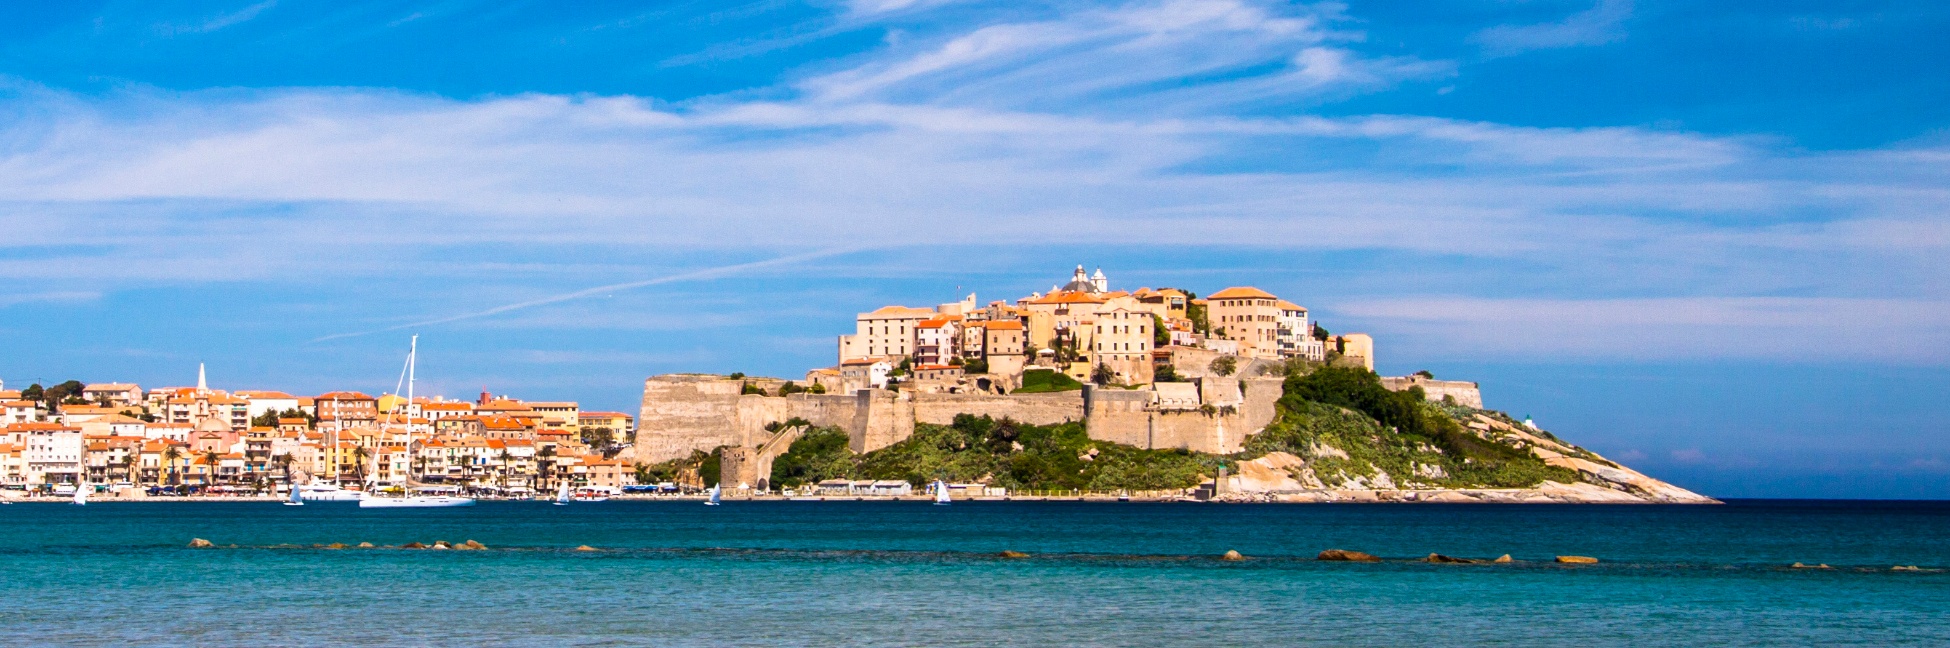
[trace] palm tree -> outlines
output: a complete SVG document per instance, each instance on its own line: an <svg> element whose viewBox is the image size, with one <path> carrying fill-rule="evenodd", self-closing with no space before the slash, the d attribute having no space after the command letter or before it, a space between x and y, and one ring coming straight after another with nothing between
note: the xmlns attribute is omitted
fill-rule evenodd
<svg viewBox="0 0 1950 648"><path fill-rule="evenodd" d="M370 456L369 451L363 446L357 446L353 452L353 457L355 461L354 468L357 481L361 482L365 482L365 469L366 461Z"/></svg>
<svg viewBox="0 0 1950 648"><path fill-rule="evenodd" d="M500 487L505 491L507 487L509 462L511 458L511 454L504 448L499 453L498 458L501 463L501 468L499 476Z"/></svg>
<svg viewBox="0 0 1950 648"><path fill-rule="evenodd" d="M206 485L214 484L217 476L217 468L222 456L220 453L214 450L204 452L203 459L206 467L205 481Z"/></svg>
<svg viewBox="0 0 1950 648"><path fill-rule="evenodd" d="M172 486L180 485L181 480L179 472L177 469L177 463L184 455L176 445L170 445L166 449L163 455Z"/></svg>
<svg viewBox="0 0 1950 648"><path fill-rule="evenodd" d="M544 446L537 454L537 463L539 475L539 482L538 487L543 490L547 489L550 475L550 471L554 463L552 458L556 455L554 446Z"/></svg>

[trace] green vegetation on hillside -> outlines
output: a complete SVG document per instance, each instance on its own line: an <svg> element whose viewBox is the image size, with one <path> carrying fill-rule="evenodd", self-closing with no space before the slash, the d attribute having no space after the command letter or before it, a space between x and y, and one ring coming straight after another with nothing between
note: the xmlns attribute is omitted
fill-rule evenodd
<svg viewBox="0 0 1950 648"><path fill-rule="evenodd" d="M1313 460L1316 474L1330 485L1349 478L1373 478L1378 468L1398 483L1407 480L1443 487L1529 487L1547 479L1565 482L1578 481L1575 472L1548 466L1527 451L1484 439L1463 428L1442 406L1428 402L1419 387L1398 393L1383 388L1376 374L1363 368L1327 367L1287 378L1276 421L1246 443L1246 456L1260 456L1270 451L1285 451ZM1348 455L1346 459L1326 455L1314 457L1316 445L1333 446Z"/></svg>
<svg viewBox="0 0 1950 648"><path fill-rule="evenodd" d="M1045 369L1032 369L1024 372L1022 386L1014 393L1044 393L1081 390L1082 384L1069 376L1053 370Z"/></svg>
<svg viewBox="0 0 1950 648"><path fill-rule="evenodd" d="M772 477L775 487L791 487L833 478L903 480L918 485L937 479L952 482L985 482L1014 489L1148 490L1194 487L1202 477L1214 474L1222 457L1174 450L1154 451L1089 439L1080 423L1037 426L962 414L947 426L920 424L907 440L861 456L848 451L845 432L828 429L809 432L774 462Z"/></svg>
<svg viewBox="0 0 1950 648"><path fill-rule="evenodd" d="M1376 374L1362 368L1325 367L1292 372L1286 380L1276 419L1261 433L1248 439L1241 453L1224 456L1177 450L1153 450L1089 439L1082 423L1042 426L964 415L945 426L919 424L910 438L862 456L851 453L845 431L830 428L810 430L774 461L771 480L774 487L792 487L835 478L904 480L919 486L933 480L988 483L1013 489L1151 490L1189 488L1217 473L1218 468L1279 451L1305 458L1317 477L1329 487L1361 483L1371 487L1531 487L1547 479L1568 483L1579 480L1575 472L1546 465L1527 451L1482 438L1457 422L1477 410L1427 402L1420 391L1392 392L1382 387ZM1040 370L1036 391L1057 391L1058 377L1076 389L1082 386L1062 374ZM701 474L712 468L709 455L701 452L687 461Z"/></svg>

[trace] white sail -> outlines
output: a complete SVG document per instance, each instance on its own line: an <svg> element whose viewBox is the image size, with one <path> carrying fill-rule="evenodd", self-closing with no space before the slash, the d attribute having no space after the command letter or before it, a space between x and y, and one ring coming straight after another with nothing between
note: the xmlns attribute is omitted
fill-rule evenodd
<svg viewBox="0 0 1950 648"><path fill-rule="evenodd" d="M568 484L565 482L559 485L558 491L555 500L555 505L565 505L571 502L571 496Z"/></svg>
<svg viewBox="0 0 1950 648"><path fill-rule="evenodd" d="M719 505L721 498L721 491L720 486L714 485L710 491L709 498L706 504L709 505Z"/></svg>
<svg viewBox="0 0 1950 648"><path fill-rule="evenodd" d="M947 505L951 503L948 485L938 479L935 483L935 505Z"/></svg>
<svg viewBox="0 0 1950 648"><path fill-rule="evenodd" d="M289 495L288 499L285 505L292 506L303 506L303 500L298 485L294 484L288 485Z"/></svg>
<svg viewBox="0 0 1950 648"><path fill-rule="evenodd" d="M73 504L79 506L86 506L86 493L89 487L86 483L79 483L76 488L73 497Z"/></svg>

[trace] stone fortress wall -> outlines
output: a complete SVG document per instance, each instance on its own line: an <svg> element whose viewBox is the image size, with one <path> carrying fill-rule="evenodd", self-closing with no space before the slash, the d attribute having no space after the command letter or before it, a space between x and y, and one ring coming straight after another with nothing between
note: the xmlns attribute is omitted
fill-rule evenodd
<svg viewBox="0 0 1950 648"><path fill-rule="evenodd" d="M647 379L634 449L636 462L659 463L726 446L722 480L728 484L760 485L770 471L772 460L786 449L798 431L767 432L765 425L800 417L818 426L846 429L853 451L865 454L911 437L916 423L947 424L960 414L1006 418L1039 426L1082 420L1091 438L1153 449L1177 448L1220 454L1238 452L1246 438L1260 431L1273 420L1282 382L1277 376L1247 379L1204 377L1196 383L1197 399L1161 400L1153 388L1129 390L1088 387L1080 391L1028 394L943 394L864 390L845 395L794 394L782 397L740 393L746 381L712 375L674 374Z"/></svg>
<svg viewBox="0 0 1950 648"><path fill-rule="evenodd" d="M1453 397L1458 404L1478 409L1484 408L1479 386L1476 382L1438 380L1417 375L1401 377L1381 377L1382 386L1392 391L1405 391L1413 387L1421 387L1424 391L1427 400L1440 402L1446 397Z"/></svg>

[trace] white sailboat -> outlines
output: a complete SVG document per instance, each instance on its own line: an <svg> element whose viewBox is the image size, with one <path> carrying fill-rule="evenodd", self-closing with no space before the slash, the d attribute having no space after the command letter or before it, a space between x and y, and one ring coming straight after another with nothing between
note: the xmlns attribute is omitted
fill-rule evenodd
<svg viewBox="0 0 1950 648"><path fill-rule="evenodd" d="M566 506L571 502L569 486L566 482L559 485L558 491L553 505L560 506Z"/></svg>
<svg viewBox="0 0 1950 648"><path fill-rule="evenodd" d="M713 485L709 493L709 499L704 503L708 506L718 506L721 502L721 490L719 485Z"/></svg>
<svg viewBox="0 0 1950 648"><path fill-rule="evenodd" d="M86 506L86 494L89 487L85 482L77 485L73 497L72 504L78 506Z"/></svg>
<svg viewBox="0 0 1950 648"><path fill-rule="evenodd" d="M935 493L934 504L938 506L945 506L951 504L951 500L948 485L941 480L937 480L934 485L935 487Z"/></svg>
<svg viewBox="0 0 1950 648"><path fill-rule="evenodd" d="M371 494L359 500L359 508L438 508L474 506L477 502L472 498L454 495L414 495L408 492L396 497L385 497ZM405 406L410 409L413 398L417 352L417 335L413 335L403 379L405 383ZM407 455L407 477L404 481L407 487L411 486L412 423L409 416L404 448ZM375 469L379 456L383 453L374 452Z"/></svg>
<svg viewBox="0 0 1950 648"><path fill-rule="evenodd" d="M325 484L311 483L295 487L299 501L308 502L354 502L360 500L364 495L362 491L344 489L336 484Z"/></svg>
<svg viewBox="0 0 1950 648"><path fill-rule="evenodd" d="M304 502L301 496L299 487L293 483L288 489L288 498L284 505L289 506L303 506Z"/></svg>

